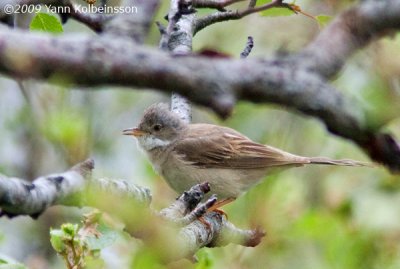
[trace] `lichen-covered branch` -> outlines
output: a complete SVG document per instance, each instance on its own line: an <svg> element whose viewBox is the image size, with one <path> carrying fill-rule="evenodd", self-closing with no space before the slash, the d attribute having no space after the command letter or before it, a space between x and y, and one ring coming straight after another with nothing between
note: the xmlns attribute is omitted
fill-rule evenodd
<svg viewBox="0 0 400 269"><path fill-rule="evenodd" d="M26 215L36 218L50 207L55 205L76 206L94 206L116 215L128 223L126 230L134 236L137 232L137 226L128 224L135 223L144 215L135 214L147 208L147 216L153 218L153 226L159 223L155 220L166 219L171 226L178 226L176 241L179 245L179 251L170 259L179 259L188 257L193 254L199 249L208 245L213 246L221 246L230 243L240 244L246 246L255 246L254 241L259 243L264 234L256 230L244 230L237 228L218 213L206 211L216 202L216 197L211 197L206 202L201 203L206 193L210 191L208 183L198 184L182 194L172 205L156 214L149 207L151 199L150 190L122 180L91 179L91 172L94 167L94 162L90 159L73 167L66 172L40 177L31 183L17 178L11 178L4 176L0 176L0 201L1 215L11 217ZM147 224L140 229L149 229L139 237L146 243L148 233L157 232ZM123 207L134 205L134 211L126 211ZM110 199L117 202L122 202L119 206L109 203ZM160 233L157 237L162 236L168 238L170 235ZM107 200L102 196L107 193ZM123 197L129 200L119 200Z"/></svg>
<svg viewBox="0 0 400 269"><path fill-rule="evenodd" d="M47 208L57 205L61 205L82 206L89 202L85 196L87 190L102 192L117 196L123 195L141 203L149 204L151 200L151 195L148 189L133 184L123 180L111 180L101 179L91 180L91 172L94 167L94 161L89 159L73 167L66 172L48 175L36 179L32 182L17 178L0 175L0 201L1 215L5 215L11 217L21 215L29 215L35 218L44 212Z"/></svg>
<svg viewBox="0 0 400 269"><path fill-rule="evenodd" d="M210 187L208 183L204 183L193 186L189 191L185 192L170 206L160 211L160 215L168 220L181 226L182 227L179 231L177 239L181 249L180 253L181 257L188 257L194 254L201 248L207 246L211 247L222 246L232 243L252 247L258 245L265 234L259 230L243 230L236 227L226 219L226 217L217 212L207 211L216 201L216 197L213 196L204 203L200 203L204 197L204 195L210 191Z"/></svg>
<svg viewBox="0 0 400 269"><path fill-rule="evenodd" d="M181 0L171 0L170 10L168 14L168 25L164 34L161 38L160 43L161 48L165 47L166 42L168 50L177 55L184 55L192 52L193 27L195 16L194 11L190 5ZM192 117L190 101L179 93L173 92L171 96L171 110L177 114L185 123L190 123Z"/></svg>
<svg viewBox="0 0 400 269"><path fill-rule="evenodd" d="M4 176L0 176L0 201L1 215L6 215L10 217L20 215L29 215L35 218L45 211L48 207L65 203L72 197L83 190L87 183L87 177L90 173L93 167L93 162L89 160L76 166L65 172L41 177L35 180L31 183L18 178L11 178Z"/></svg>

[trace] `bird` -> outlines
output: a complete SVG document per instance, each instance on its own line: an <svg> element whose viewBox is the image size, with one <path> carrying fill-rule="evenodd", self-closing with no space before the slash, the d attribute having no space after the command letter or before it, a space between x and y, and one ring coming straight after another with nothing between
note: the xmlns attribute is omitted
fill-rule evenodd
<svg viewBox="0 0 400 269"><path fill-rule="evenodd" d="M336 160L324 157L304 157L289 153L277 148L255 142L239 132L230 128L213 124L197 123L192 124L184 122L177 114L169 109L168 105L161 103L151 105L146 109L137 127L122 130L124 135L134 136L137 140L139 145L147 154L156 172L164 178L170 187L178 193L182 193L197 184L208 182L211 189L211 193L216 194L219 199L228 203L245 193L252 187L263 181L268 175L288 168L303 166L310 164L319 164L349 166L371 166L370 164L348 159Z"/></svg>

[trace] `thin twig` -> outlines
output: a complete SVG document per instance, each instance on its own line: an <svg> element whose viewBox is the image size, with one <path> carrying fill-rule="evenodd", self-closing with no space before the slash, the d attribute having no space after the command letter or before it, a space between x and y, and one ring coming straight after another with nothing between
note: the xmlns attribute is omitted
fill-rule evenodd
<svg viewBox="0 0 400 269"><path fill-rule="evenodd" d="M255 7L257 3L257 0L250 0L249 3L248 7L251 8Z"/></svg>
<svg viewBox="0 0 400 269"><path fill-rule="evenodd" d="M93 30L98 33L101 33L103 30L104 23L112 17L112 15L107 15L100 13L97 14L85 13L80 12L72 3L67 3L66 6L69 7L71 12L68 15L72 18L84 24Z"/></svg>
<svg viewBox="0 0 400 269"><path fill-rule="evenodd" d="M247 58L250 53L251 53L252 49L254 46L254 44L253 37L249 36L247 41L246 46L240 55L241 60L242 59Z"/></svg>
<svg viewBox="0 0 400 269"><path fill-rule="evenodd" d="M221 11L224 11L224 8L238 2L245 1L243 0L227 0L223 1L203 0L193 0L192 3L193 7L198 8L212 8L217 9Z"/></svg>
<svg viewBox="0 0 400 269"><path fill-rule="evenodd" d="M195 22L193 34L195 34L206 27L215 23L224 21L233 20L237 20L242 18L248 15L266 10L273 8L287 8L291 9L289 5L285 3L281 0L276 0L274 1L257 7L257 6L254 7L250 6L243 10L228 11L222 12L217 12L198 19Z"/></svg>
<svg viewBox="0 0 400 269"><path fill-rule="evenodd" d="M167 51L168 49L168 43L169 37L168 33L167 28L158 21L156 21L156 24L160 33L161 36L159 44L159 49Z"/></svg>

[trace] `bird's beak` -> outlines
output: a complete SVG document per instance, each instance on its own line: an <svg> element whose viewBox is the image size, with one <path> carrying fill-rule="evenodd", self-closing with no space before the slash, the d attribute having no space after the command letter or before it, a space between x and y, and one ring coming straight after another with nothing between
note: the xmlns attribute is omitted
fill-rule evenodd
<svg viewBox="0 0 400 269"><path fill-rule="evenodd" d="M136 137L140 137L144 135L146 133L138 128L130 128L128 129L123 130L123 135L132 135Z"/></svg>

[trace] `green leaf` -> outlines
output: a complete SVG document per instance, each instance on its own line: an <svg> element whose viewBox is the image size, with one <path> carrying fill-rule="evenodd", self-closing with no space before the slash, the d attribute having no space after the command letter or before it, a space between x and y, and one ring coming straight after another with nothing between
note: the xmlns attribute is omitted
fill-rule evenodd
<svg viewBox="0 0 400 269"><path fill-rule="evenodd" d="M113 244L116 240L118 235L116 231L102 224L100 224L97 229L101 234L102 235L97 238L96 236L91 236L86 239L86 241L87 245L90 250L100 250Z"/></svg>
<svg viewBox="0 0 400 269"><path fill-rule="evenodd" d="M63 31L62 25L61 23L55 16L44 13L37 13L35 17L33 19L30 25L30 30L33 31L41 31L55 33L62 33Z"/></svg>
<svg viewBox="0 0 400 269"><path fill-rule="evenodd" d="M71 239L77 235L79 227L78 224L66 223L61 225L61 231L63 232L63 236L67 239Z"/></svg>
<svg viewBox="0 0 400 269"><path fill-rule="evenodd" d="M63 241L63 237L64 233L60 230L52 229L50 232L50 241L53 248L59 253L63 252L65 249L65 245Z"/></svg>
<svg viewBox="0 0 400 269"><path fill-rule="evenodd" d="M332 16L326 15L317 15L319 16L315 16L315 18L317 21L320 27L320 28L324 28L332 19Z"/></svg>

